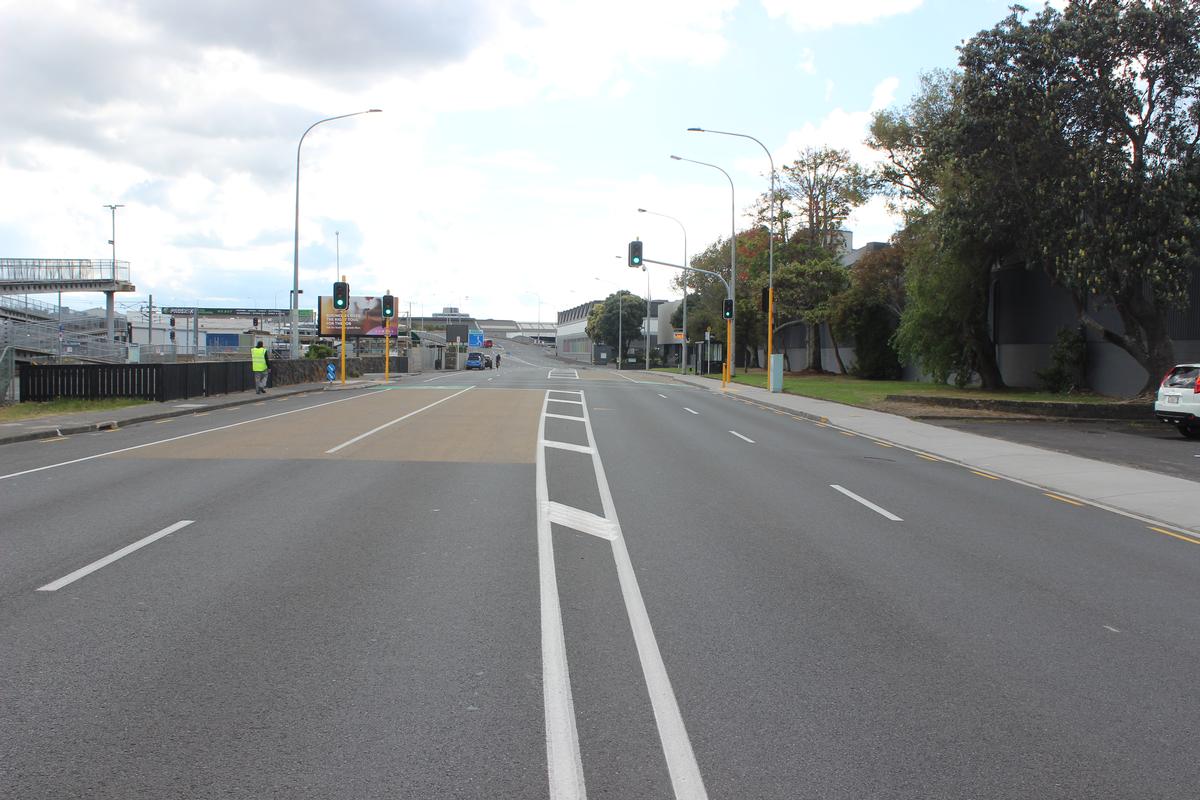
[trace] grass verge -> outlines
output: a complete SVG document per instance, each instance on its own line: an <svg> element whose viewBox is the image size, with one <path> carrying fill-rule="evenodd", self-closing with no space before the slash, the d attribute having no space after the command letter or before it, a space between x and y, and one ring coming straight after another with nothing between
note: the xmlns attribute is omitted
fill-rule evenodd
<svg viewBox="0 0 1200 800"><path fill-rule="evenodd" d="M915 395L1055 403L1113 403L1113 398L1092 394L1080 394L1062 395L1021 389L990 391L969 387L965 388L914 381L873 381L842 375L806 375L784 374L783 392L867 408L882 404L888 395ZM767 374L764 369L740 370L733 382L762 388L767 388ZM678 371L668 369L663 372Z"/></svg>
<svg viewBox="0 0 1200 800"><path fill-rule="evenodd" d="M0 423L69 413L110 410L143 404L149 401L137 399L114 398L97 400L67 399L58 399L53 401L20 403L8 406L0 406Z"/></svg>

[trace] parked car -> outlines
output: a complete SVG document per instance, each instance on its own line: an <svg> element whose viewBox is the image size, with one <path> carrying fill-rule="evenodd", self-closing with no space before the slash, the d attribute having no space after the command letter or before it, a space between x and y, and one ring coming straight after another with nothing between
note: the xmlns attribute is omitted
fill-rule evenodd
<svg viewBox="0 0 1200 800"><path fill-rule="evenodd" d="M1200 363L1176 365L1163 379L1159 388L1154 406L1155 415L1161 422L1174 424L1182 435L1190 439L1200 438Z"/></svg>
<svg viewBox="0 0 1200 800"><path fill-rule="evenodd" d="M483 355L478 352L472 352L467 355L465 363L465 369L469 370L472 369L484 369L484 364Z"/></svg>

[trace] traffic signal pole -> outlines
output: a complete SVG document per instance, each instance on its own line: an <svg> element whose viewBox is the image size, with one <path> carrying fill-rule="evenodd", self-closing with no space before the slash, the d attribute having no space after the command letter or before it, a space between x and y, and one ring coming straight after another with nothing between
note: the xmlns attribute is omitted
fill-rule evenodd
<svg viewBox="0 0 1200 800"><path fill-rule="evenodd" d="M698 268L693 266L689 267L655 260L647 258L639 258L639 260L647 264L655 264L685 271L691 271L711 275L720 280L727 290L727 299L732 301L733 293L730 281L717 272ZM725 388L729 380L730 369L730 360L732 352L729 339L729 330L733 321L727 319L727 336L725 344L725 358L722 373L722 388ZM639 242L638 255L641 256L641 243Z"/></svg>
<svg viewBox="0 0 1200 800"><path fill-rule="evenodd" d="M341 337L340 360L340 376L341 384L344 385L346 381L345 362L346 340L346 319L349 313L348 302L347 307L342 310L341 321ZM346 283L346 276L342 275L342 283Z"/></svg>

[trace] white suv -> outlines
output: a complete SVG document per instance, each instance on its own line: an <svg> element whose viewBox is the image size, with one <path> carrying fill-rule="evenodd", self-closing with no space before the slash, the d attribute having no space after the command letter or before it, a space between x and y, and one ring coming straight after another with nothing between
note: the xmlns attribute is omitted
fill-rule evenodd
<svg viewBox="0 0 1200 800"><path fill-rule="evenodd" d="M1155 415L1160 421L1176 425L1182 435L1190 439L1200 438L1200 363L1178 364L1164 377L1159 388L1154 406Z"/></svg>

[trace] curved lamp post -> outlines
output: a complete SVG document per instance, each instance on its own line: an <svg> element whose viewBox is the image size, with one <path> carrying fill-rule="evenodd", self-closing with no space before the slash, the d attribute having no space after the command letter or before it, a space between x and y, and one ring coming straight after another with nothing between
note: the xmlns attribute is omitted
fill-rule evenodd
<svg viewBox="0 0 1200 800"><path fill-rule="evenodd" d="M638 213L645 213L665 218L674 221L681 229L683 236L683 259L682 263L684 267L683 280L682 322L684 337L681 349L681 374L686 374L687 310L686 296L687 290L687 272L688 260L687 231L682 222L675 217L638 207Z"/></svg>
<svg viewBox="0 0 1200 800"><path fill-rule="evenodd" d="M772 156L768 148L758 139L747 134L705 129L698 127L692 127L687 130L693 132L705 132L749 139L759 144L767 155L770 165L769 230L769 277L768 300L768 381L769 391L778 392L783 388L774 386L773 372L770 367L773 352L774 304L773 281L773 253L775 218L774 208L776 195L775 188L775 169Z"/></svg>
<svg viewBox="0 0 1200 800"><path fill-rule="evenodd" d="M318 125L332 121L369 113L379 113L382 109L370 109L346 114L319 120L310 125L301 136L297 147L296 168L296 189L295 210L293 286L291 295L290 324L291 329L290 346L292 358L300 358L299 330L298 325L299 271L298 253L299 239L298 227L299 223L300 189L300 159L301 149L304 139L310 131Z"/></svg>

